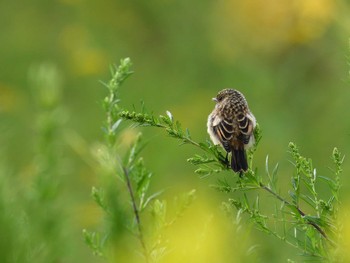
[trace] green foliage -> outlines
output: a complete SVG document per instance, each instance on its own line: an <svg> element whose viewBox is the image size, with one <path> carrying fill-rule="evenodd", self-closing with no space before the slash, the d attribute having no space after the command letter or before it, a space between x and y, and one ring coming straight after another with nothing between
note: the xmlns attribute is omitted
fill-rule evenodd
<svg viewBox="0 0 350 263"><path fill-rule="evenodd" d="M224 205L225 209L230 206L236 207L239 216L245 215L258 230L275 237L298 250L305 259L317 261L332 260L332 250L336 244L340 229L337 225L337 214L339 203L340 175L342 171L341 166L344 158L335 147L332 157L335 167L330 176L319 176L312 164L312 160L301 155L297 146L291 142L289 148L295 169L295 173L291 175L291 189L285 194L280 194L278 183L278 163L270 171L268 155L266 159L265 174L260 173L257 169L253 170L253 156L262 137L260 128L258 125L254 132L256 143L248 152L250 168L243 176L238 177L235 184L230 183L225 179L219 179L214 188L229 195L228 201ZM182 144L189 144L201 149L200 153L186 160L190 163L199 167L194 171L202 177L206 177L230 169L227 160L219 147L214 145L210 141L200 142L193 140L188 129L183 130L179 121L175 120L170 112L165 115L156 116L143 111L139 112L124 110L119 115L122 119L129 120L140 126L149 126L164 129L170 137L177 139ZM320 194L318 190L321 185L329 190L328 196ZM275 198L274 202L269 201L261 192L266 193ZM165 204L158 202L154 209L161 211Z"/></svg>
<svg viewBox="0 0 350 263"><path fill-rule="evenodd" d="M190 122L192 138L196 141L204 136L205 116L212 106L207 103L217 88L233 86L243 90L264 131L264 139L254 157L255 166L268 184L261 155L269 154L270 174L279 161L275 190L291 201L288 192L294 167L287 164L282 154L292 137L302 152L312 159L317 170L316 191L320 193L327 189L318 185L326 184L320 176L336 180L324 167L330 163L328 153L331 145L337 145L345 155L350 141L348 134L350 119L345 118L350 97L348 75L350 61L347 46L350 5L348 1L211 1L52 1L1 1L2 37L0 45L2 67L0 82L0 141L1 243L0 254L1 262L52 261L61 262L100 262L104 260L92 256L79 234L83 228L104 232L95 222L101 218L89 194L92 185L103 191L105 206L122 211L115 227L132 225L130 203L116 156L124 157L134 131L128 132L123 121L116 124L117 133L118 155L97 142L101 126L101 110L95 101L102 102L104 89L96 85L96 80L103 78L108 84L108 62L123 53L132 54L136 67L131 69L141 73L125 81L119 94L123 96L120 106L126 106L144 99L157 116L169 108L185 129ZM151 141L152 147L141 153L145 164L153 173L148 193L171 186L174 191L179 184L191 187L194 177L188 172L192 166L177 160L197 154L211 159L211 155L188 145L175 151L171 145L154 150L164 139ZM260 262L279 263L289 249L282 249L285 244L276 242L256 252ZM236 176L228 170L215 173L199 183L200 188L221 179L234 189ZM347 206L348 162L344 162L341 183L342 214ZM124 250L128 243L134 249L139 242L129 230L118 234ZM31 79L39 73L42 85L29 88L27 75L29 67ZM59 70L58 78L50 63L44 63L40 74L33 65L49 59ZM250 242L265 244L264 235L250 235ZM208 190L206 197L215 200L224 196L220 192ZM39 97L46 93L45 105L53 105L53 110L39 106ZM112 218L104 215L102 225L112 224ZM236 248L225 250L233 259ZM203 167L204 177L212 169ZM169 212L173 203L168 201L167 206ZM142 215L148 215L149 205ZM115 202L115 195L123 202ZM213 169L221 170L212 162ZM236 192L227 194L227 199L231 197ZM326 201L329 197L317 196ZM175 168L168 173L170 165ZM150 140L144 136L142 142ZM260 201L266 199L262 193ZM125 258L118 262L129 262Z"/></svg>
<svg viewBox="0 0 350 263"><path fill-rule="evenodd" d="M276 182L277 166L274 168L272 173L269 172L268 157L266 161L266 177L267 182L264 182L264 178L251 170L246 173L244 177L239 179L237 183L237 187L233 188L221 182L216 186L219 190L227 192L240 192L240 196L234 199L229 199L229 203L236 207L239 212L247 214L251 222L260 230L276 237L290 245L300 250L303 256L315 260L330 260L332 255L330 250L336 245L330 236L337 239L340 229L337 228L336 214L332 208L337 205L333 202L338 199L339 191L330 191L328 200L324 201L319 198L316 185L318 177L315 169L312 168L311 160L301 156L298 149L295 144L290 143L289 146L293 158L295 162L296 171L292 178L292 188L289 192L291 201L283 197L276 190L277 187ZM264 212L264 209L260 207L261 200L259 192L255 199L248 197L247 193L252 190L263 190L275 197L277 202L272 217ZM326 185L331 190L333 182L332 178L322 177L327 178ZM340 153L336 160L342 160ZM308 213L302 211L307 208ZM339 165L342 161L339 162L335 161ZM333 152L338 152L336 148Z"/></svg>
<svg viewBox="0 0 350 263"><path fill-rule="evenodd" d="M94 255L99 256L103 256L103 244L100 238L100 237L99 233L93 232L89 232L85 229L84 228L83 233L84 239L86 244L90 247L93 252Z"/></svg>
<svg viewBox="0 0 350 263"><path fill-rule="evenodd" d="M190 144L204 151L204 154L200 155L196 155L193 157L188 159L187 161L193 164L201 166L195 172L199 174L204 177L209 175L213 173L218 173L221 171L228 169L228 163L226 159L224 154L220 151L218 146L212 144L212 142L208 140L207 141L198 143L193 140L188 129L183 130L179 121L175 121L171 113L168 110L166 116L161 115L157 117L144 112L138 113L124 110L120 113L120 117L126 120L130 120L137 124L141 126L151 126L161 128L165 130L169 136L179 140L181 144Z"/></svg>
<svg viewBox="0 0 350 263"><path fill-rule="evenodd" d="M131 59L127 58L120 61L120 67L114 66L110 68L112 79L107 83L100 82L107 88L109 92L103 101L103 107L106 113L106 122L104 128L110 147L115 143L116 137L116 133L121 121L119 117L118 117L120 110L118 103L120 102L118 95L118 90L124 81L133 73L130 69L131 65L132 65L130 60Z"/></svg>
<svg viewBox="0 0 350 263"><path fill-rule="evenodd" d="M31 167L31 171L22 172L26 180L18 176L13 167L8 166L5 157L1 158L0 171L0 221L2 228L2 234L0 240L1 262L52 262L65 261L68 249L72 245L71 240L67 240L66 236L69 228L65 225L67 212L65 205L58 200L63 191L61 186L66 162L62 154L62 126L65 121L65 110L61 104L61 87L60 74L54 65L48 63L32 66L29 77L35 108L35 114L32 121L36 136L32 142L34 150L32 155L32 159L27 165Z"/></svg>
<svg viewBox="0 0 350 263"><path fill-rule="evenodd" d="M138 134L124 154L119 144L119 134L127 129L121 127L121 116L127 116L120 107L118 93L120 87L128 76L132 75L130 58L121 60L120 65L111 69L112 79L105 85L109 92L103 102L106 118L104 129L108 147L104 148L103 161L103 166L111 166L105 170L112 171L112 175L107 175L107 184L99 188L93 187L91 193L95 203L105 212L105 217L111 224L103 226L103 231L93 231L83 230L84 241L90 248L94 255L103 257L108 261L113 261L113 258L123 258L122 254L126 251L117 251L114 246L122 246L119 241L120 236L124 235L127 229L139 239L140 248L134 247L133 255L137 249L145 262L158 262L168 250L166 243L162 236L162 232L179 218L192 202L194 197L194 190L183 196L176 209L176 214L172 219L168 219L166 201L157 199L163 191L148 194L153 173L146 168L144 160L140 155L145 145L142 141L142 133ZM144 125L148 123L153 125L160 124L160 120L154 118L149 120L145 115L133 117L139 118L139 122ZM171 124L170 117L161 117L162 122L173 125L174 129L180 129L178 125ZM151 217L153 223L147 224L147 212ZM191 136L187 135L186 140L190 141ZM118 182L114 181L114 177L119 178ZM126 208L124 203L131 203ZM123 192L129 195L123 197ZM106 160L117 160L111 162ZM128 260L132 261L130 256Z"/></svg>

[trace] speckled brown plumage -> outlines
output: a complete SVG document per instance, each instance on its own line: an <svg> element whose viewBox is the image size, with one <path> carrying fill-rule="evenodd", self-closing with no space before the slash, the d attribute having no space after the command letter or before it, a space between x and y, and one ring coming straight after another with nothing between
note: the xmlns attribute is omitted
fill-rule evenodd
<svg viewBox="0 0 350 263"><path fill-rule="evenodd" d="M216 101L216 106L208 118L207 129L208 127L208 132L214 144L221 144L226 151L231 154L231 167L236 172L246 171L248 167L245 150L254 144L254 138L253 131L256 125L256 121L254 116L250 111L246 100L242 93L233 89L224 89L218 93L216 97L212 100Z"/></svg>

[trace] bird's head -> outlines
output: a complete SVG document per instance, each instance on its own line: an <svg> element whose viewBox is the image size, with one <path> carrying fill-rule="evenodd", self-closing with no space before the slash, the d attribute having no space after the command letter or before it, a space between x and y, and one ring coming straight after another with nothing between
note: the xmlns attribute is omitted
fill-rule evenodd
<svg viewBox="0 0 350 263"><path fill-rule="evenodd" d="M236 91L233 89L223 89L225 90L221 90L213 100L214 101L217 103L219 103L223 101L227 98L231 97Z"/></svg>

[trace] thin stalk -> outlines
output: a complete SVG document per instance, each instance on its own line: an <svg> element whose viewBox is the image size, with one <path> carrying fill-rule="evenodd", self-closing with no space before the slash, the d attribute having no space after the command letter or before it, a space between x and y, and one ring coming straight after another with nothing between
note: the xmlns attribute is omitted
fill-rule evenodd
<svg viewBox="0 0 350 263"><path fill-rule="evenodd" d="M203 149L203 148L200 144L193 140L187 137L181 136L179 136L179 139L181 139L187 142L188 143L200 148ZM157 127L162 128L167 130L168 128L169 130L169 127L165 125L161 124L156 124Z"/></svg>
<svg viewBox="0 0 350 263"><path fill-rule="evenodd" d="M147 249L145 243L142 230L141 222L139 214L139 211L137 207L136 202L131 184L129 173L128 169L124 167L123 166L123 170L127 185L128 190L131 200L135 217L138 230L139 233L138 234L141 245L143 249L146 262L147 263L149 262L149 257Z"/></svg>
<svg viewBox="0 0 350 263"><path fill-rule="evenodd" d="M301 216L303 217L306 215L300 208L295 206L285 199L279 195L267 186L260 182L259 184L261 188L265 190L276 197L279 200L288 206L296 208L296 209ZM308 220L307 219L308 223L309 224L313 226L326 240L331 241L328 237L326 233L322 230L320 226L315 223Z"/></svg>

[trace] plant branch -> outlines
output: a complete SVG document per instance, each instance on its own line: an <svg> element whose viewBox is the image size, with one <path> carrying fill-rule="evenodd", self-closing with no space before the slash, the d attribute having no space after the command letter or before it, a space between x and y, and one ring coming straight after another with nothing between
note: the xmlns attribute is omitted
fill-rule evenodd
<svg viewBox="0 0 350 263"><path fill-rule="evenodd" d="M266 161L267 182L257 169L253 170L253 157L261 137L261 131L258 125L254 128L255 145L246 152L250 169L240 176L236 184L232 186L225 180L220 180L216 188L224 193L240 192L244 198L243 202L238 199L229 199L234 206L241 212L248 213L255 224L260 230L270 234L292 246L301 250L306 255L321 259L329 258L327 243L336 248L336 243L327 236L333 233L324 232L336 223L338 208L332 203L335 199L339 205L338 195L340 186L340 175L342 171L343 158L339 151L335 148L333 152L333 159L336 167L334 179L323 176L316 176L316 170L312 165L312 160L302 156L294 143L289 143L290 152L293 158L296 172L291 178L292 186L288 200L279 194L276 188L278 163L270 175L267 156ZM109 146L113 147L116 142L117 129L122 120L129 120L135 125L161 128L171 137L180 141L180 145L189 143L204 152L187 159L188 162L200 167L194 171L202 178L219 172L231 170L227 156L222 148L214 144L209 140L201 141L193 140L188 129L182 129L181 123L173 118L172 114L168 111L163 115L156 116L152 113L145 112L144 104L142 103L140 112L132 111L119 107L119 101L117 91L122 82L132 73L129 69L131 64L129 59L123 59L119 67L112 68L112 79L105 85L109 90L109 94L104 101L104 106L106 113L105 131L107 135ZM134 223L135 233L138 232L138 237L147 263L153 260L153 254L157 246L149 245L147 250L140 214L143 210L145 193L148 186L148 174L143 169L141 162L137 162L135 167L131 164L135 161L137 140L130 151L129 161L122 168L130 198L135 219ZM266 219L270 218L262 213L259 207L259 194L251 206L250 196L245 195L249 190L264 190L277 199L274 226ZM317 177L327 184L333 195L329 200L324 201L316 190L316 181ZM163 219L166 211L164 203L156 200L153 207L154 214ZM301 210L299 202L304 202L312 207L316 211L308 214ZM287 210L282 209L282 214L278 212L277 205L280 201ZM290 237L286 233L291 225L294 229L294 235ZM134 171L142 175L142 178L134 178ZM147 200L145 204L155 196L151 195ZM140 198L140 206L135 202ZM281 230L278 221L283 224ZM289 222L284 218L288 215ZM301 235L297 235L300 231Z"/></svg>
<svg viewBox="0 0 350 263"><path fill-rule="evenodd" d="M129 173L128 169L124 167L123 166L123 170L127 185L128 190L131 200L133 208L133 211L135 216L136 222L138 229L138 234L141 245L144 251L145 258L146 262L147 263L149 262L149 258L148 253L144 240L142 229L141 222L139 214L139 211L137 207L135 198L131 184Z"/></svg>
<svg viewBox="0 0 350 263"><path fill-rule="evenodd" d="M214 156L216 160L224 169L229 167L226 159L222 152L217 149L217 147L210 142L204 143L200 143L193 140L188 130L184 131L181 127L180 123L174 120L172 114L168 110L166 116L161 115L158 117L144 113L131 112L127 110L124 110L119 112L119 117L126 120L130 120L137 124L141 126L148 126L155 127L163 129L172 137L180 140L184 144L189 144L193 145L207 153Z"/></svg>
<svg viewBox="0 0 350 263"><path fill-rule="evenodd" d="M213 154L222 166L223 167L227 168L227 164L225 163L225 159L222 154L222 153L217 150L213 150L214 147L208 146L203 143L199 143L193 140L190 136L188 132L186 133L183 132L178 122L174 122L171 113L167 112L167 116L160 116L159 119L153 116L151 116L145 113L140 113L125 111L120 112L120 117L126 119L131 120L143 126L151 126L161 128L166 130L170 136L180 139L184 143L191 144L210 154ZM306 218L306 215L298 206L294 205L279 195L266 185L259 180L253 176L250 176L250 179L260 188L270 193L287 206L295 209L303 219L305 219L309 225L313 226L326 240L330 241L327 235L320 226L316 223ZM208 160L200 159L199 157L199 163L196 163L192 157L191 161L196 164L208 162ZM259 141L261 136L259 133L257 137Z"/></svg>
<svg viewBox="0 0 350 263"><path fill-rule="evenodd" d="M279 200L283 203L290 207L292 207L296 209L300 215L304 218L306 214L298 207L295 206L272 190L272 189L260 182L259 184L261 188L265 190L276 197ZM310 221L311 220L306 219L308 224L312 225L323 237L329 241L330 241L328 237L325 232L321 229L321 227L314 222Z"/></svg>

